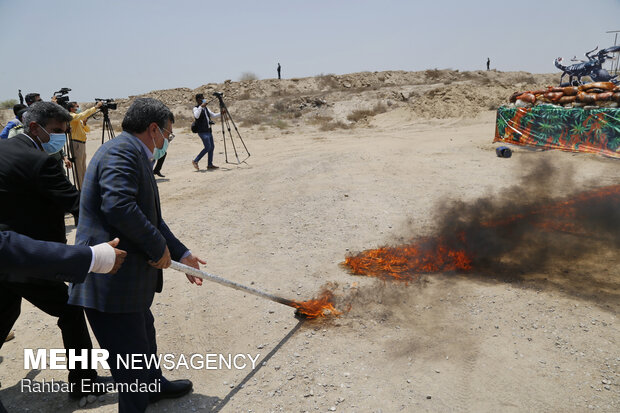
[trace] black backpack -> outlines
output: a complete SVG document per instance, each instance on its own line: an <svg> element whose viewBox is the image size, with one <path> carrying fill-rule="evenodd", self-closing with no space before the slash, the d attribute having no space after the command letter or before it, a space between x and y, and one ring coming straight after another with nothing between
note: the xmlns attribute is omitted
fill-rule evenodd
<svg viewBox="0 0 620 413"><path fill-rule="evenodd" d="M209 131L210 129L210 125L215 123L211 121L208 111L204 107L199 118L194 120L191 125L191 129L192 133L197 133L199 132L198 127L198 122L202 117L204 112L204 115L205 113L207 119L207 123L209 126Z"/></svg>

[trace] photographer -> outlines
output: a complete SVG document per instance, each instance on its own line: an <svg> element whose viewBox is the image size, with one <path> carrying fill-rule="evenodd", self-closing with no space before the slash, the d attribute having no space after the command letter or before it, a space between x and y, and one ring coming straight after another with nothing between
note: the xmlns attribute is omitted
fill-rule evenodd
<svg viewBox="0 0 620 413"><path fill-rule="evenodd" d="M221 113L212 113L207 107L207 102L203 94L195 94L196 105L193 109L193 115L196 120L192 128L192 131L198 134L203 143L204 148L191 163L198 172L199 168L198 163L204 155L208 153L208 170L219 169L213 163L214 143L211 126L214 122L210 119L222 116Z"/></svg>
<svg viewBox="0 0 620 413"><path fill-rule="evenodd" d="M71 142L77 177L77 187L81 189L86 168L86 153L85 149L86 145L86 132L90 131L86 123L87 118L93 115L103 104L101 101L97 102L95 106L82 112L80 110L79 104L73 101L67 103L67 107L72 117L70 124L71 132Z"/></svg>

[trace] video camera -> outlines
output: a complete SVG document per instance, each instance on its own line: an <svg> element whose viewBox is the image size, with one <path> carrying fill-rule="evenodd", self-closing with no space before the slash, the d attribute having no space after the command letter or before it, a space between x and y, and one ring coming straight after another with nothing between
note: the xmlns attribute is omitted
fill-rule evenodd
<svg viewBox="0 0 620 413"><path fill-rule="evenodd" d="M103 111L112 110L116 110L117 108L117 102L114 101L114 99L109 99L95 98L96 103L97 102L103 102L103 104L100 109Z"/></svg>
<svg viewBox="0 0 620 413"><path fill-rule="evenodd" d="M56 103L61 106L65 108L66 108L68 101L69 103L69 98L68 93L72 90L69 88L62 88L58 91L54 92L53 96L56 100Z"/></svg>
<svg viewBox="0 0 620 413"><path fill-rule="evenodd" d="M214 92L213 95L214 96L218 98L219 99L221 99L223 96L223 92Z"/></svg>

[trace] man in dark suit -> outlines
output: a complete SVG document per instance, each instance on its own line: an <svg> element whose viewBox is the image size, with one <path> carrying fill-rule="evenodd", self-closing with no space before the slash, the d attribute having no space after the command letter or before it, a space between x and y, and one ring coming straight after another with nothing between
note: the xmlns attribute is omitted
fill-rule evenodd
<svg viewBox="0 0 620 413"><path fill-rule="evenodd" d="M162 218L158 190L152 171L153 162L163 156L172 134L173 114L163 103L155 99L139 98L129 108L122 123L123 132L100 147L93 157L87 169L81 198L80 215L75 244L90 245L115 237L122 239L118 246L128 252L126 261L114 277L99 277L90 273L83 283L70 285L70 303L84 307L91 327L101 347L109 351L111 372L116 383L160 383L161 393L139 393L119 392L119 412L144 412L149 403L165 398L179 397L191 391L192 383L188 380L167 381L158 368L132 370L116 365L117 355L137 354L156 355L157 347L153 316L150 310L155 292L161 292L163 283L162 269L170 266L171 258L196 268L204 262L194 255L175 237ZM202 280L188 275L189 281L201 286Z"/></svg>
<svg viewBox="0 0 620 413"><path fill-rule="evenodd" d="M66 243L64 216L67 211L77 216L80 195L67 179L58 163L48 155L64 145L64 134L71 117L64 108L52 102L38 102L33 104L23 116L24 133L0 142L0 230L11 230L35 239ZM93 349L82 308L68 305L68 289L64 282L57 280L45 280L9 274L0 276L0 337L5 338L20 314L21 300L24 298L43 311L58 318L65 349ZM74 384L72 397L79 398L84 395L81 390L82 380L98 381L96 370L76 368L69 371L69 382ZM0 347L4 344L4 340L0 340Z"/></svg>
<svg viewBox="0 0 620 413"><path fill-rule="evenodd" d="M66 245L61 243L40 241L9 231L0 231L0 271L19 276L30 276L40 278L73 282L82 282L88 272L92 269L112 274L116 272L123 262L127 252L115 248L118 244L118 239L92 247ZM1 401L0 402L0 413L6 413Z"/></svg>
<svg viewBox="0 0 620 413"><path fill-rule="evenodd" d="M55 242L39 241L11 231L0 231L0 272L25 277L31 277L80 283L90 271L115 274L125 260L126 252L115 248L119 242L118 238L92 247L72 245L67 245Z"/></svg>

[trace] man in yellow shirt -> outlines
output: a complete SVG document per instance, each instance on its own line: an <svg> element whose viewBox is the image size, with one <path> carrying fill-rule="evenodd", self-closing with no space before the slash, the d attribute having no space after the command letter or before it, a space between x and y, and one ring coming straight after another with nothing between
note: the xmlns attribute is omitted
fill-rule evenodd
<svg viewBox="0 0 620 413"><path fill-rule="evenodd" d="M78 102L68 102L67 107L73 119L70 121L71 135L71 142L75 163L75 169L77 178L76 187L80 189L83 182L84 175L86 170L86 153L85 149L86 143L86 134L90 129L86 124L87 118L91 116L102 106L102 102L98 102L95 106L80 113L80 108Z"/></svg>

